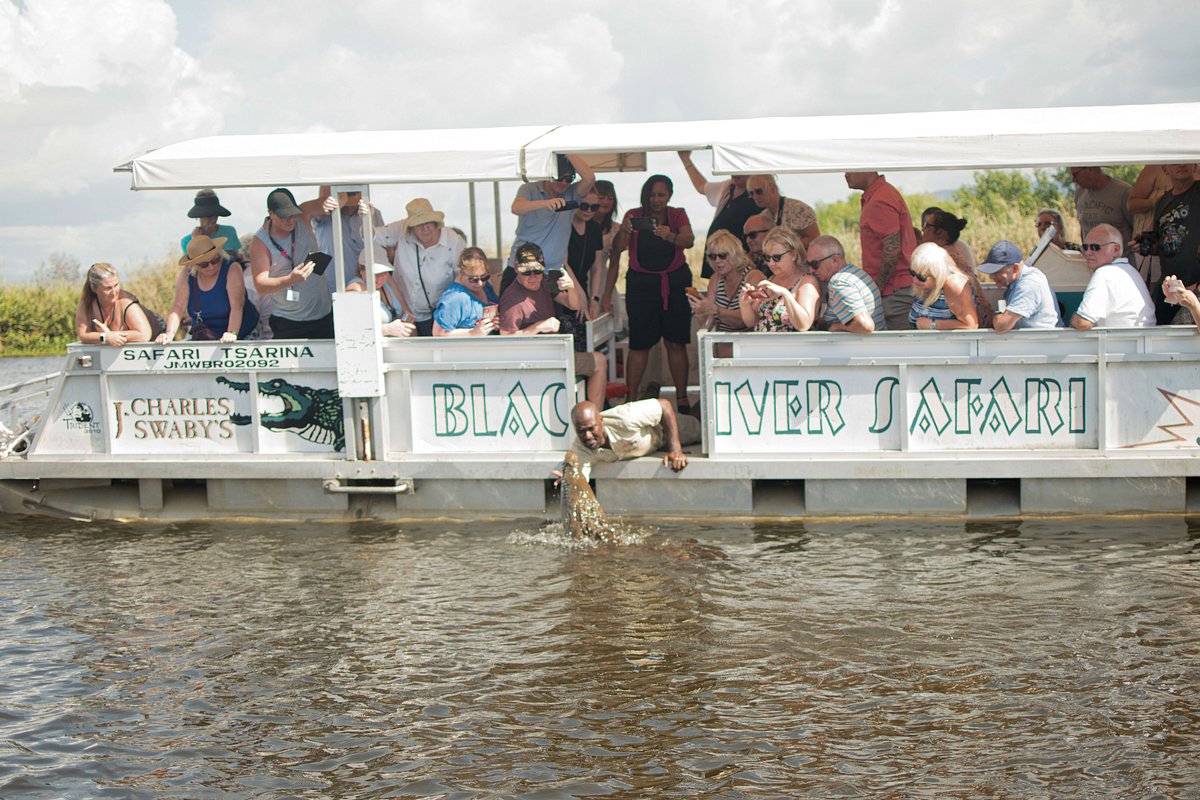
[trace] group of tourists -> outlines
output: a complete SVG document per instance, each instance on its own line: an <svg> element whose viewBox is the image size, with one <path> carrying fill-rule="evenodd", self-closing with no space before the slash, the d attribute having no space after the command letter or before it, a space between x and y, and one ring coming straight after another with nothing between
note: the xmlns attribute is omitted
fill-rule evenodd
<svg viewBox="0 0 1200 800"><path fill-rule="evenodd" d="M630 401L638 399L651 351L661 340L677 401L671 416L693 414L687 390L693 318L714 331L842 331L864 335L883 330L923 330L1127 327L1195 321L1200 267L1197 164L1148 166L1131 186L1094 167L1073 168L1081 244L1071 244L1057 209L1041 210L1035 228L1060 249L1080 249L1092 276L1079 307L1067 321L1045 275L1010 241L995 242L981 263L961 235L968 221L937 207L927 208L915 227L901 193L876 171L847 172L847 187L862 192L859 225L861 263L849 263L842 241L822 233L812 206L782 194L773 175L754 175L707 181L685 151L679 156L694 188L708 199L715 212L704 243L705 292L696 291L685 253L697 240L686 210L671 204L675 186L665 174L650 175L641 188L640 203L617 221L617 198L612 182L598 180L585 158L560 155L555 178L523 184L511 204L518 228L497 288L482 250L471 246L424 197L408 202L404 219L390 223L358 193L321 188L316 198L300 203L286 187L266 195L266 219L244 247L234 228L219 221L231 215L211 190L201 190L188 214L198 224L183 240L174 301L165 321L122 289L115 269L103 262L90 267L75 317L80 341L118 346L131 342L170 342L186 324L192 339L333 338L332 293L339 284L329 256L335 245L334 220L340 217L345 289L376 292L386 337L575 334L575 373L587 382L588 401L597 415L606 405L607 357L584 351L583 322L621 307L615 300L624 255L627 266L623 309L629 336L625 376ZM981 274L1005 292L997 308L985 297ZM657 402L648 417L663 418Z"/></svg>

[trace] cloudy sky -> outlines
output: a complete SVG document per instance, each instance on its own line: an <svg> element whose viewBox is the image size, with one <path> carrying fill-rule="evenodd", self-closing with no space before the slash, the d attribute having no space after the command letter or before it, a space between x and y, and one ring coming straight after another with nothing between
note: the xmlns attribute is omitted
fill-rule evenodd
<svg viewBox="0 0 1200 800"><path fill-rule="evenodd" d="M976 3L933 0L796 0L567 3L446 0L435 3L209 0L203 3L154 0L0 0L0 278L24 280L53 252L128 268L169 256L190 227L191 192L129 192L129 175L112 173L113 166L147 150L195 137L222 134L492 126L543 123L651 121L924 110L1200 101L1199 7L1176 0ZM373 196L388 222L401 217L405 201L422 194L466 228L465 187L380 187ZM676 178L676 202L687 207L697 228L706 229L711 212L692 190L674 156L653 156L650 166ZM241 234L255 230L263 217L264 192L257 190L218 191ZM840 175L784 178L784 193L814 202L848 195ZM963 178L944 173L895 176L902 190L951 188ZM627 176L617 184L623 207L634 206L641 177ZM481 245L492 250L491 203L482 203ZM506 209L517 184L502 187L505 231L515 224Z"/></svg>

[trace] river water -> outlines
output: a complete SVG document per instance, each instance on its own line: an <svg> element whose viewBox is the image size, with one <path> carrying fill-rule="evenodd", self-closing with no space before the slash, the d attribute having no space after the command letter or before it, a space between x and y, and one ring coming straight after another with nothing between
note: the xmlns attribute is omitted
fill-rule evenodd
<svg viewBox="0 0 1200 800"><path fill-rule="evenodd" d="M646 798L948 797L952 798L1200 798L1200 522L1179 517L970 523L937 521L656 523L645 543L603 548L571 547L534 523L254 525L210 522L137 526L0 516L0 798ZM5 360L3 384L45 373L61 360Z"/></svg>
<svg viewBox="0 0 1200 800"><path fill-rule="evenodd" d="M0 686L0 797L236 798L241 797L633 798L926 797L996 798L1197 797L1200 756L1200 526L1182 518L995 524L920 522L662 524L643 545L573 549L527 524L119 525L9 518L0 520Z"/></svg>

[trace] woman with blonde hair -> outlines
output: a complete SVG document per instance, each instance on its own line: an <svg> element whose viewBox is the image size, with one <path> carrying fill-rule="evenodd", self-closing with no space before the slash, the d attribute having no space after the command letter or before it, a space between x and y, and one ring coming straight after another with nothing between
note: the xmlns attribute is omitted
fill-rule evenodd
<svg viewBox="0 0 1200 800"><path fill-rule="evenodd" d="M928 242L918 246L911 256L909 269L915 282L914 289L916 297L909 315L909 327L925 330L977 329L979 325L974 296L968 279L956 266L955 262L942 246L934 242Z"/></svg>
<svg viewBox="0 0 1200 800"><path fill-rule="evenodd" d="M99 262L92 265L88 270L76 312L76 325L79 342L87 344L104 344L116 347L132 342L149 342L152 337L152 328L150 320L136 297L122 290L118 273L110 263Z"/></svg>
<svg viewBox="0 0 1200 800"><path fill-rule="evenodd" d="M694 315L708 318L708 329L718 331L732 331L745 330L747 326L742 319L739 303L742 288L748 283L754 286L766 280L766 276L755 268L740 239L725 229L719 229L708 238L704 249L713 272L705 294L689 294L689 301Z"/></svg>
<svg viewBox="0 0 1200 800"><path fill-rule="evenodd" d="M755 284L747 282L741 294L739 306L744 325L757 331L776 332L806 332L813 325L820 299L820 287L816 278L804 270L806 250L799 233L787 226L778 226L768 233L763 244L764 257L773 274L772 279L759 281Z"/></svg>

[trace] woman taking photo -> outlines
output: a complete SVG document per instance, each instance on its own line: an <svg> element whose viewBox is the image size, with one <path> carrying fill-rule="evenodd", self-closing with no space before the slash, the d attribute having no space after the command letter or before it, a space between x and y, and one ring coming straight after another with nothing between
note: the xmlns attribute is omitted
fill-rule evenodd
<svg viewBox="0 0 1200 800"><path fill-rule="evenodd" d="M974 295L967 277L960 272L948 253L938 244L928 242L918 246L913 252L910 261L910 271L915 282L914 291L916 297L909 315L910 327L922 330L942 330L975 329L979 327Z"/></svg>
<svg viewBox="0 0 1200 800"><path fill-rule="evenodd" d="M763 245L765 259L773 274L771 279L752 284L748 281L741 295L739 307L744 326L760 332L800 332L809 330L813 324L820 298L820 288L817 279L811 274L804 272L801 265L805 263L806 253L799 234L789 226L778 226L768 233Z"/></svg>
<svg viewBox="0 0 1200 800"><path fill-rule="evenodd" d="M739 331L747 328L741 314L739 300L744 285L756 286L766 280L766 276L755 268L740 239L725 229L719 229L707 239L705 251L713 273L710 279L707 292L702 295L688 294L694 316L709 318L708 329L716 331Z"/></svg>
<svg viewBox="0 0 1200 800"><path fill-rule="evenodd" d="M190 340L217 340L226 343L248 338L259 324L259 314L252 302L248 302L241 268L235 263L225 261L222 250L227 240L223 237L211 238L199 233L188 242L185 255L180 259L181 270L176 280L174 301L167 318L166 329L156 340L160 345L173 341L185 313L190 319Z"/></svg>
<svg viewBox="0 0 1200 800"><path fill-rule="evenodd" d="M103 344L116 347L132 342L149 342L152 337L152 328L148 317L141 305L134 296L122 290L117 270L110 263L100 262L89 267L76 312L76 325L79 342L87 344Z"/></svg>
<svg viewBox="0 0 1200 800"><path fill-rule="evenodd" d="M685 414L691 411L686 392L689 368L687 348L691 338L691 311L685 290L693 281L683 251L694 244L694 235L685 209L667 206L674 190L672 182L665 175L653 175L642 185L641 206L627 212L613 243L606 284L601 301L603 311L612 313L612 292L618 280L621 253L629 249L629 270L626 281L626 306L630 332L626 379L632 397L638 397L650 350L662 339L664 343L679 410Z"/></svg>
<svg viewBox="0 0 1200 800"><path fill-rule="evenodd" d="M486 255L482 249L472 246L464 249L459 257L456 279L441 296L433 315L434 323L433 333L434 337L451 336L485 336L498 331L497 318L499 299L490 281Z"/></svg>

